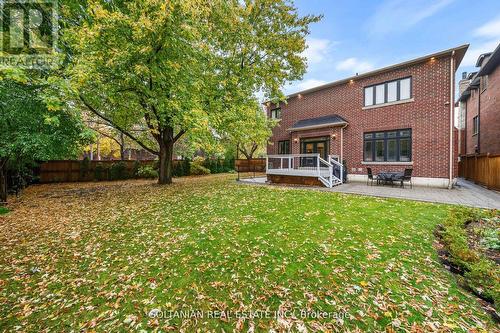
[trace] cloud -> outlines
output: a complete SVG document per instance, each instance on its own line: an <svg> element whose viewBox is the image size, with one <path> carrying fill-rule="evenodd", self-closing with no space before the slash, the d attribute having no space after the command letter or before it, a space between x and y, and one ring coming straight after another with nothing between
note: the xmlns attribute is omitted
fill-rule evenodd
<svg viewBox="0 0 500 333"><path fill-rule="evenodd" d="M340 71L346 71L354 73L359 73L366 72L374 68L373 64L369 63L371 62L357 60L359 59L352 57L344 60L340 62L336 65L336 69Z"/></svg>
<svg viewBox="0 0 500 333"><path fill-rule="evenodd" d="M500 16L498 16L498 17L486 23L478 28L474 31L474 35L479 37L492 38L500 38Z"/></svg>
<svg viewBox="0 0 500 333"><path fill-rule="evenodd" d="M498 45L500 41L496 40L492 40L492 41L483 42L476 45L472 44L470 48L466 53L461 63L461 66L471 66L475 67L476 62L479 56L484 53L492 52Z"/></svg>
<svg viewBox="0 0 500 333"><path fill-rule="evenodd" d="M372 37L380 37L389 33L395 33L402 32L408 29L436 13L456 0L440 0L436 1L430 0L415 0L411 1L401 0L387 0L382 5L377 8L375 12L369 20L366 27Z"/></svg>
<svg viewBox="0 0 500 333"><path fill-rule="evenodd" d="M339 43L337 42L326 39L308 38L306 42L307 46L308 46L306 50L302 53L302 56L306 57L308 61L308 64L313 64L320 63L325 60L328 56L332 46L333 46Z"/></svg>
<svg viewBox="0 0 500 333"><path fill-rule="evenodd" d="M303 81L297 82L298 83L291 85L287 90L286 88L287 94L289 94L301 91L308 90L308 89L323 85L329 82L327 82L327 81L315 79L308 79Z"/></svg>

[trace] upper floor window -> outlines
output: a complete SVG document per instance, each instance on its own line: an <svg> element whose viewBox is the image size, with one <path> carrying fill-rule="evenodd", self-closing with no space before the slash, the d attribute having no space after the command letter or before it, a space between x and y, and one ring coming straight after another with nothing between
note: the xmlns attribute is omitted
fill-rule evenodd
<svg viewBox="0 0 500 333"><path fill-rule="evenodd" d="M277 109L272 109L271 112L271 118L274 119L281 119L281 108L275 108Z"/></svg>
<svg viewBox="0 0 500 333"><path fill-rule="evenodd" d="M477 135L479 132L479 116L475 116L474 118L473 116L473 135Z"/></svg>
<svg viewBox="0 0 500 333"><path fill-rule="evenodd" d="M278 154L290 154L290 141L288 140L284 140L286 141L279 141L278 144Z"/></svg>
<svg viewBox="0 0 500 333"><path fill-rule="evenodd" d="M411 160L412 133L411 129L405 129L401 130L398 130L375 132L364 133L364 162L410 162Z"/></svg>
<svg viewBox="0 0 500 333"><path fill-rule="evenodd" d="M370 86L364 88L364 106L370 106L405 100L410 99L412 95L412 80L411 76L406 78L400 79L386 82Z"/></svg>
<svg viewBox="0 0 500 333"><path fill-rule="evenodd" d="M489 81L488 75L483 75L485 76L482 76L480 81L481 87L481 92L482 92L486 90L488 86L488 79Z"/></svg>

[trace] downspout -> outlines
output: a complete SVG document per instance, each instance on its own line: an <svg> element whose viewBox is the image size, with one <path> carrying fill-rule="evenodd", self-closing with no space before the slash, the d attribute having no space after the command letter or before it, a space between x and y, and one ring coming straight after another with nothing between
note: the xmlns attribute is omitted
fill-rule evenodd
<svg viewBox="0 0 500 333"><path fill-rule="evenodd" d="M344 181L344 170L343 149L343 132L344 128L346 128L348 124L346 124L340 128L340 140L341 138L340 146L341 144L340 151L340 161L339 161L341 165L340 172L340 177L342 184Z"/></svg>
<svg viewBox="0 0 500 333"><path fill-rule="evenodd" d="M342 165L343 163L343 131L348 125L349 124L345 124L345 125L341 127L341 133L340 131L341 139L340 156L340 161L339 161Z"/></svg>
<svg viewBox="0 0 500 333"><path fill-rule="evenodd" d="M465 122L464 139L464 154L466 157L468 153L467 144L467 138L468 134L467 127L467 109L468 99L466 99L464 105L465 103Z"/></svg>
<svg viewBox="0 0 500 333"><path fill-rule="evenodd" d="M481 105L480 101L481 97L481 88L482 90L481 83L481 77L480 80L479 87L477 91L478 99L477 106L478 124L477 143L477 154L481 154L480 138L481 134L481 129L480 131L481 125L481 120L480 109Z"/></svg>
<svg viewBox="0 0 500 333"><path fill-rule="evenodd" d="M449 180L448 189L452 189L453 185L453 125L454 103L454 87L455 83L454 66L454 59L455 51L452 51L450 62L450 122L449 145Z"/></svg>

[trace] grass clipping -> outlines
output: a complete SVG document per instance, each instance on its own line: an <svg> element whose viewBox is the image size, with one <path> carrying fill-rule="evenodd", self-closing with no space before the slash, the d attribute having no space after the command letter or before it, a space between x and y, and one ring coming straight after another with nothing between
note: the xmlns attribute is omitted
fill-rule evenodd
<svg viewBox="0 0 500 333"><path fill-rule="evenodd" d="M462 275L460 279L463 285L481 298L493 304L494 307L498 314L500 307L500 275L497 263L485 256L483 252L478 249L471 246L470 238L468 232L468 225L477 221L486 220L493 220L496 225L497 235L498 233L498 223L500 216L497 210L485 210L462 208L454 208L450 212L443 224L439 226L437 233L444 247L444 251L448 261L454 270Z"/></svg>

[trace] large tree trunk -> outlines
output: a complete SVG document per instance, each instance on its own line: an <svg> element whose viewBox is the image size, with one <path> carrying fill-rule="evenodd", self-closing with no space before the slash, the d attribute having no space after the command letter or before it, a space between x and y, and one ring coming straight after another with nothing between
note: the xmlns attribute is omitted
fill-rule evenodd
<svg viewBox="0 0 500 333"><path fill-rule="evenodd" d="M172 184L173 158L173 150L174 142L173 133L173 129L167 129L160 134L160 139L159 146L160 144L159 165L159 177L158 184Z"/></svg>
<svg viewBox="0 0 500 333"><path fill-rule="evenodd" d="M0 159L0 204L8 202L7 201L7 166L6 159Z"/></svg>

